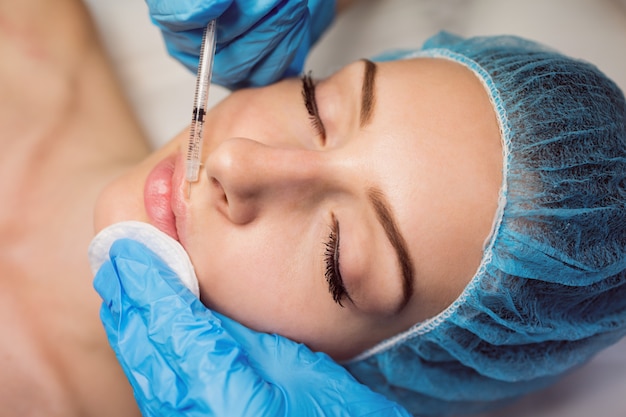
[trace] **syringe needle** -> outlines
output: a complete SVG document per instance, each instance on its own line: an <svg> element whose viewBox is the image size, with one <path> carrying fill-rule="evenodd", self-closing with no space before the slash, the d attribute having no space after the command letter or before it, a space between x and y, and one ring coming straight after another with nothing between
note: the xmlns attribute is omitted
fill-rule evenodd
<svg viewBox="0 0 626 417"><path fill-rule="evenodd" d="M216 20L211 20L205 29L203 36L198 69L193 107L192 116L186 161L186 180L188 183L188 198L190 197L191 183L198 181L199 170L201 165L204 119L206 112L208 100L208 93L211 81L214 53L215 55L216 35Z"/></svg>

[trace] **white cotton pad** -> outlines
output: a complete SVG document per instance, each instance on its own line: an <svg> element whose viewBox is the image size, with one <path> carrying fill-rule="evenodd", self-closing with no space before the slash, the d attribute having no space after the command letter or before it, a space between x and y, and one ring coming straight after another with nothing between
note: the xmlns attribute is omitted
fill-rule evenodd
<svg viewBox="0 0 626 417"><path fill-rule="evenodd" d="M158 255L177 275L186 287L199 298L199 284L191 260L181 244L155 227L147 223L136 221L124 221L109 226L98 233L90 243L88 254L92 272L95 275L105 261L109 259L109 249L115 241L122 238L128 238L143 244Z"/></svg>

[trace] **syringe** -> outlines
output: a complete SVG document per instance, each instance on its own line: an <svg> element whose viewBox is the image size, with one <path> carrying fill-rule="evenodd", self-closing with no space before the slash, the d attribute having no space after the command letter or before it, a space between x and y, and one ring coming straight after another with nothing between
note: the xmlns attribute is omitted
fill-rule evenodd
<svg viewBox="0 0 626 417"><path fill-rule="evenodd" d="M216 37L216 20L211 20L205 29L202 40L198 69L195 94L186 161L186 179L189 184L188 194L190 193L191 183L198 181L199 171L201 165L203 134L203 129L208 100L208 94L211 81L214 53L215 55Z"/></svg>

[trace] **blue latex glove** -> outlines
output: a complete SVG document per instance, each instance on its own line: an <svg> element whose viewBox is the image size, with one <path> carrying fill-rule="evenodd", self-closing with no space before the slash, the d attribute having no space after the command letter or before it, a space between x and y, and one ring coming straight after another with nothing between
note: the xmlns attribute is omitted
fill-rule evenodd
<svg viewBox="0 0 626 417"><path fill-rule="evenodd" d="M94 285L104 301L101 310L101 318L116 355L133 387L137 401L144 416L252 416L256 417L299 416L410 416L403 408L359 383L342 367L325 354L313 352L303 345L279 336L254 332L231 320L207 309L181 282L168 266L142 244L128 239L119 239L110 247L110 259L104 263L96 275Z"/></svg>
<svg viewBox="0 0 626 417"><path fill-rule="evenodd" d="M212 82L231 89L243 87L267 85L284 77L297 75L301 72L309 50L332 21L335 11L335 0L146 0L152 20L161 30L169 53L193 72L197 71L198 59L203 31L210 20L217 18L217 43Z"/></svg>

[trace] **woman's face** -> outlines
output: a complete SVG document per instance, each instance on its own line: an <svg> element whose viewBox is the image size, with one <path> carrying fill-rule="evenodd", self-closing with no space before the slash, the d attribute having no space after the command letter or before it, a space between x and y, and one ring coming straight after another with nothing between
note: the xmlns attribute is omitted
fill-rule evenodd
<svg viewBox="0 0 626 417"><path fill-rule="evenodd" d="M491 230L501 183L502 155L496 116L481 84L469 70L451 61L424 58L383 63L356 62L314 85L292 78L265 88L236 91L206 115L203 154L199 181L188 185L183 178L188 134L187 130L107 188L101 196L96 211L96 229L124 219L150 222L179 241L189 254L199 277L202 302L256 330L284 335L339 359L348 359L376 343L442 311L460 294L480 264L483 245Z"/></svg>

